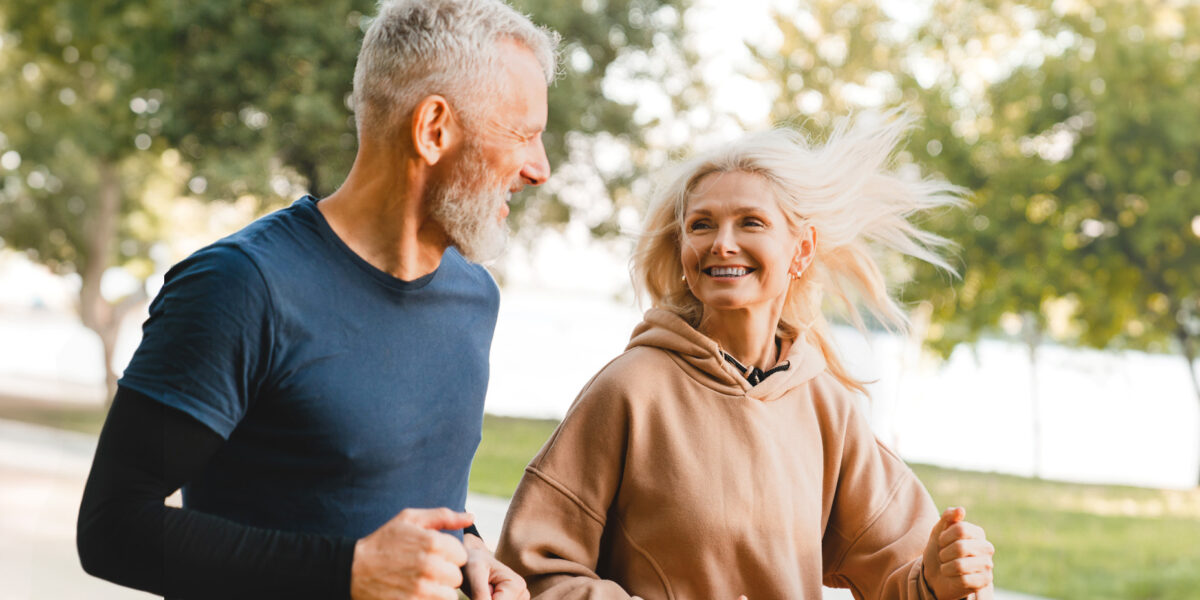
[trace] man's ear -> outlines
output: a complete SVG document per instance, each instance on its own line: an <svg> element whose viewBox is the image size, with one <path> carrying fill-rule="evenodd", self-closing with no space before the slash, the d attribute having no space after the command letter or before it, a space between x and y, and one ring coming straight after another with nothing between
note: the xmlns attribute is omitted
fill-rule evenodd
<svg viewBox="0 0 1200 600"><path fill-rule="evenodd" d="M415 152L429 165L434 165L456 144L459 134L459 125L446 98L435 94L426 97L419 102L413 112L411 127Z"/></svg>

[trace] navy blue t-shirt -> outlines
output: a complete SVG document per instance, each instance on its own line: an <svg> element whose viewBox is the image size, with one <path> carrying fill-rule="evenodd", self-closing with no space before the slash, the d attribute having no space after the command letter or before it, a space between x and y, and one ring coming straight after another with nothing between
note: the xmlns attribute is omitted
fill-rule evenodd
<svg viewBox="0 0 1200 600"><path fill-rule="evenodd" d="M228 441L203 474L184 487L184 506L259 527L362 538L408 507L464 508L469 468L480 439L489 354L499 302L498 288L488 272L449 248L436 271L415 281L400 280L366 263L339 239L319 212L314 198L307 197L190 256L167 272L163 288L151 306L142 341L119 384L193 416Z"/></svg>

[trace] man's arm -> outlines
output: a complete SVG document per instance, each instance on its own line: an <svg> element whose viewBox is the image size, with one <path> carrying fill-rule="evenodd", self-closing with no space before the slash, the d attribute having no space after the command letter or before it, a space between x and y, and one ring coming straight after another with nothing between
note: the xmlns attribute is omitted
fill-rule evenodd
<svg viewBox="0 0 1200 600"><path fill-rule="evenodd" d="M164 506L163 499L201 472L225 441L194 418L124 387L119 389L102 432L81 505L76 537L82 565L89 574L131 587L174 598L255 598L272 597L369 600L386 597L453 599L467 555L460 542L438 529L460 529L471 524L472 516L443 509L407 509L364 539L353 539L278 531L248 526L197 511Z"/></svg>
<svg viewBox="0 0 1200 600"><path fill-rule="evenodd" d="M171 597L261 598L265 595L296 598L349 598L351 570L356 540L255 528L201 512L164 506L163 499L201 472L225 440L192 417L126 388L119 389L101 435L84 494L78 519L77 544L81 561L86 572L119 584Z"/></svg>

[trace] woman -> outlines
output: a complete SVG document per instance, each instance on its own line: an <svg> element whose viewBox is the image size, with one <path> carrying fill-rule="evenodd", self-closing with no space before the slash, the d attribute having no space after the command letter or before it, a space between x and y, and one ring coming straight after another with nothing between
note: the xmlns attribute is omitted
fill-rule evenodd
<svg viewBox="0 0 1200 600"><path fill-rule="evenodd" d="M915 212L959 203L954 187L930 181L908 181L887 169L888 158L908 124L904 119L839 128L825 145L811 146L796 132L782 130L750 136L681 164L653 206L633 263L635 281L653 302L626 349L588 383L557 430L530 464L512 502L496 557L522 574L536 598L622 598L735 599L821 598L821 585L850 588L857 598L961 598L990 587L993 549L980 528L963 520L962 508L947 510L940 519L926 491L900 458L876 440L855 403L864 386L840 364L822 311L822 293L829 290L861 328L856 298L880 321L902 330L906 322L867 243L875 244L949 268L932 249L945 241L913 226L906 218Z"/></svg>

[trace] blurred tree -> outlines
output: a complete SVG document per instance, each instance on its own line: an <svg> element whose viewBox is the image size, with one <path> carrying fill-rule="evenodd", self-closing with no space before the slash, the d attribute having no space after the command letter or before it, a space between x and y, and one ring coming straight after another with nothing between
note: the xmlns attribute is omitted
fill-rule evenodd
<svg viewBox="0 0 1200 600"><path fill-rule="evenodd" d="M1195 362L1200 345L1200 183L1194 179L1200 172L1200 83L1200 5L1196 3L1131 3L1110 1L1075 6L1057 17L1076 39L1060 56L1048 57L1037 73L1020 73L1041 82L1046 103L1036 111L1055 123L1032 131L1028 141L1056 137L1070 140L1068 155L1056 161L1054 198L1063 217L1060 243L1079 267L1067 282L1074 310L1070 314L1081 342L1096 347L1113 346L1161 351L1171 349L1183 355L1197 401L1200 394ZM1023 150L1041 159L1036 146Z"/></svg>
<svg viewBox="0 0 1200 600"><path fill-rule="evenodd" d="M0 117L0 242L61 274L79 275L79 314L84 325L98 334L103 346L109 397L115 388L112 354L121 317L145 299L144 285L103 293L102 284L111 267L119 266L142 281L150 274L149 247L159 235L154 215L142 201L152 194L171 194L171 173L178 157L166 152L159 136L164 123L157 114L162 105L162 92L147 82L162 81L167 67L159 59L170 41L148 26L163 19L154 6L107 1L87 2L11 0L0 9L0 88L5 89Z"/></svg>
<svg viewBox="0 0 1200 600"><path fill-rule="evenodd" d="M984 102L988 114L975 116L964 130L986 130L972 146L972 155L995 166L976 191L993 202L977 203L982 224L998 225L993 234L968 237L972 245L988 240L989 261L1000 264L1007 257L1021 257L1025 265L1008 263L1008 279L1022 283L1014 289L998 277L991 290L998 297L1040 298L1035 316L1059 341L1103 348L1130 348L1181 353L1196 396L1200 400L1195 362L1200 333L1200 239L1196 217L1200 212L1200 190L1192 179L1200 165L1200 117L1193 108L1200 99L1199 40L1200 4L1104 2L1023 7L1023 12L990 15L1018 19L1042 37L1025 62L988 86ZM942 304L957 314L973 312L964 288L958 299Z"/></svg>
<svg viewBox="0 0 1200 600"><path fill-rule="evenodd" d="M0 9L0 82L7 94L0 111L0 166L7 175L0 190L0 241L61 273L80 275L80 318L102 339L110 394L116 388L111 353L122 316L145 298L144 285L111 302L101 291L105 273L115 266L144 279L155 269L148 250L162 237L151 196L173 198L182 193L204 200L250 199L266 210L308 191L319 196L333 192L348 171L356 150L353 118L348 105L355 59L374 0L344 0L283 3L261 0L242 3L158 0L146 3L13 0ZM598 236L616 231L617 207L630 204L630 184L645 172L640 123L633 118L633 100L612 100L605 87L616 71L624 82L653 81L662 75L645 66L647 55L670 56L685 67L690 57L679 48L687 0L594 0L577 5L528 0L516 5L564 36L562 76L550 93L550 120L545 142L552 162L568 175L515 203L513 222L530 226L561 224L580 214ZM596 158L606 151L618 160Z"/></svg>
<svg viewBox="0 0 1200 600"><path fill-rule="evenodd" d="M778 19L785 40L779 53L759 50L760 62L780 92L775 108L776 118L794 120L799 112L817 129L827 126L830 117L859 108L905 102L923 118L901 159L932 167L972 192L972 205L965 211L933 215L925 225L962 244L962 280L953 286L927 266L917 265L905 294L932 300L927 345L943 354L985 332L1021 333L1036 365L1036 348L1043 337L1098 347L1180 351L1200 401L1195 364L1200 336L1200 201L1194 175L1200 167L1200 115L1194 108L1200 99L1200 9L1196 3L1062 2L980 3L963 0L937 0L923 17L907 24L879 10L874 2L809 2L800 13Z"/></svg>
<svg viewBox="0 0 1200 600"><path fill-rule="evenodd" d="M194 197L212 199L254 197L263 209L273 208L306 192L326 196L339 186L354 160L356 145L353 117L348 104L356 56L361 43L366 14L374 12L374 0L307 1L284 3L262 0L239 3L205 1L187 2L156 0L169 8L160 26L172 43L161 60L170 66L170 76L164 80L164 135L194 168L187 189Z"/></svg>

